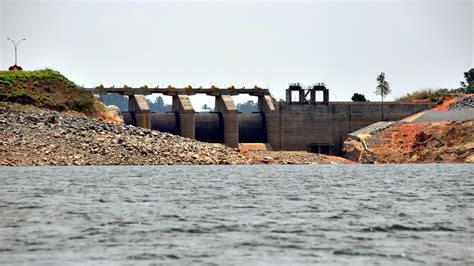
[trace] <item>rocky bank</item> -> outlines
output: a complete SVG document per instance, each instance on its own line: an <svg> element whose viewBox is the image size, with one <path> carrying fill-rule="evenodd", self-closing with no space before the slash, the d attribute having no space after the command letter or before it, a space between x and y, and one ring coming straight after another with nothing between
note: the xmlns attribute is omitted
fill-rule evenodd
<svg viewBox="0 0 474 266"><path fill-rule="evenodd" d="M474 162L474 121L467 121L463 122L436 122L414 123L401 122L395 123L380 131L376 131L370 134L355 136L351 136L344 142L343 151L346 158L362 163L420 163L443 162L463 162L470 163Z"/></svg>
<svg viewBox="0 0 474 266"><path fill-rule="evenodd" d="M240 155L234 150L223 145L204 143L166 133L130 126L94 120L83 116L77 116L59 112L34 108L29 110L0 107L0 165L132 165L155 164L247 164L250 160Z"/></svg>

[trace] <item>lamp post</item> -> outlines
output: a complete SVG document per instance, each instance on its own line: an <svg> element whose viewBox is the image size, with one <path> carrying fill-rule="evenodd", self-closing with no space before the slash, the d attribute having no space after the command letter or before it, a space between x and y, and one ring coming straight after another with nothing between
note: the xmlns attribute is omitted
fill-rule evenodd
<svg viewBox="0 0 474 266"><path fill-rule="evenodd" d="M10 38L7 38L7 40L11 41L14 46L15 52L15 67L17 64L17 48L19 43L27 39L24 38L18 41L16 41Z"/></svg>

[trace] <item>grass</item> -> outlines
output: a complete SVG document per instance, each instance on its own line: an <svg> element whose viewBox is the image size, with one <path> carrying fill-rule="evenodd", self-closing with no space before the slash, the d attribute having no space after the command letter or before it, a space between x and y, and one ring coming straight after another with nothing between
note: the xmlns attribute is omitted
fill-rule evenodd
<svg viewBox="0 0 474 266"><path fill-rule="evenodd" d="M395 101L400 102L410 102L422 100L429 100L438 104L442 104L444 100L445 97L458 96L463 95L458 90L438 89L422 89L424 90L420 90L410 93L409 93L405 96L400 97L395 100Z"/></svg>
<svg viewBox="0 0 474 266"><path fill-rule="evenodd" d="M96 110L95 103L93 96L90 92L84 90L58 72L50 69L30 71L0 71L0 102L7 102L28 105L60 111L74 110L80 112L90 115Z"/></svg>

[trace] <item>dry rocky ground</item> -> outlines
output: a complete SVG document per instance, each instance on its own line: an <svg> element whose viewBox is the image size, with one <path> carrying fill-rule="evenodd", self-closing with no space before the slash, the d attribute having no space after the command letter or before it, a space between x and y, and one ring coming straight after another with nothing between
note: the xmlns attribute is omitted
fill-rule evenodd
<svg viewBox="0 0 474 266"><path fill-rule="evenodd" d="M165 133L119 124L115 124L47 110L34 109L30 110L22 110L0 107L0 165L117 165L168 164L245 164L250 161L232 149L218 144L208 144Z"/></svg>
<svg viewBox="0 0 474 266"><path fill-rule="evenodd" d="M442 162L459 162L474 163L474 120L459 122L448 121L440 122L427 122L417 123L413 121L423 113L420 113L395 123L392 123L386 127L381 126L380 130L374 130L369 127L365 128L367 132L350 136L344 143L343 149L344 157L357 162L364 163L419 163ZM434 110L461 110L474 108L474 95L465 95L467 96L456 98L452 97L439 106L432 109ZM374 124L375 128L380 125Z"/></svg>
<svg viewBox="0 0 474 266"><path fill-rule="evenodd" d="M464 122L442 122L406 123L403 122L394 124L386 129L373 135L362 141L357 139L349 139L345 141L343 149L346 158L363 163L418 163L441 162L474 162L474 121L468 121Z"/></svg>
<svg viewBox="0 0 474 266"><path fill-rule="evenodd" d="M294 153L257 151L241 154L236 150L220 144L205 143L170 134L121 124L95 120L76 114L72 114L30 107L14 108L0 105L0 165L138 165L171 164L239 164L272 163L288 164L344 162L344 160L315 154L303 153L295 155Z"/></svg>

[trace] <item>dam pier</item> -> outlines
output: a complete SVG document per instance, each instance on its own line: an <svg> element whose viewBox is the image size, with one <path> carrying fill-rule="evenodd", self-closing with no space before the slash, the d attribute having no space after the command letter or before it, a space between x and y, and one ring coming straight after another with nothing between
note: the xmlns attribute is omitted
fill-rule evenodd
<svg viewBox="0 0 474 266"><path fill-rule="evenodd" d="M222 143L234 148L238 147L239 143L264 143L273 150L306 151L334 155L340 154L343 142L349 133L379 121L387 120L395 121L433 107L434 103L364 102L329 102L329 91L323 83L318 83L305 89L300 83L291 84L286 91L286 100L277 102L272 97L269 90L256 87L251 89L237 89L232 87L227 89L209 88L150 88L146 87L136 88L106 88L99 86L91 90L97 98L109 93L116 93L121 95L128 96L128 112L121 112L125 123L145 128L166 132L201 141L213 143ZM172 97L172 111L168 113L152 113L144 96L157 93ZM253 113L239 113L232 96L244 94L258 97L258 111ZM196 112L190 101L190 97L197 94L204 94L215 97L215 111L202 113Z"/></svg>

